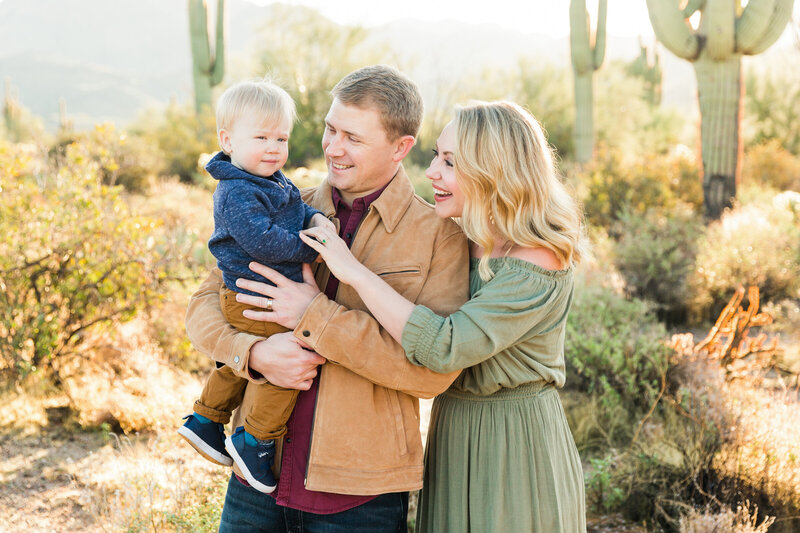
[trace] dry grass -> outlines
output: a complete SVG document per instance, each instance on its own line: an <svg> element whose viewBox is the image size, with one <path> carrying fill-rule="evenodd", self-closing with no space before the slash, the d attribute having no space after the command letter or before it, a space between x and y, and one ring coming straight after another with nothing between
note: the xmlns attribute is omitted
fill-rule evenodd
<svg viewBox="0 0 800 533"><path fill-rule="evenodd" d="M745 505L739 505L735 512L729 509L717 512L692 510L680 520L680 533L766 533L775 521L774 517L763 517L759 521L757 505L750 509L750 503L746 501Z"/></svg>
<svg viewBox="0 0 800 533"><path fill-rule="evenodd" d="M763 496L771 507L779 511L781 515L800 515L800 406L796 391L789 390L778 392L754 388L740 382L736 382L725 387L722 391L726 398L729 411L734 421L729 437L715 458L713 466L720 475L733 481L734 490Z"/></svg>
<svg viewBox="0 0 800 533"><path fill-rule="evenodd" d="M80 487L86 511L90 513L99 529L105 531L212 531L219 521L229 470L212 464L200 457L172 431L144 438L113 437L111 443L73 466L72 472Z"/></svg>

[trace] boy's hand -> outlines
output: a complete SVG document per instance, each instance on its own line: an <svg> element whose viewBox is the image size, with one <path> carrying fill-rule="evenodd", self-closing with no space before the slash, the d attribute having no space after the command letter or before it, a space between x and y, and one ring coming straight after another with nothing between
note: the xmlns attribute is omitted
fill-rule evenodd
<svg viewBox="0 0 800 533"><path fill-rule="evenodd" d="M318 214L314 214L309 222L309 228L314 227L326 228L336 233L336 228L333 222L320 213L316 213Z"/></svg>

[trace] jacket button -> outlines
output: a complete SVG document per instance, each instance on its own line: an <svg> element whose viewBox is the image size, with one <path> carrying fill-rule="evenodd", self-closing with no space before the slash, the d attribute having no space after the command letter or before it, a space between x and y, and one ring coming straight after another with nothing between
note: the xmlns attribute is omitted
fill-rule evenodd
<svg viewBox="0 0 800 533"><path fill-rule="evenodd" d="M305 337L309 337L310 335L310 331L308 330L303 330L302 335Z"/></svg>

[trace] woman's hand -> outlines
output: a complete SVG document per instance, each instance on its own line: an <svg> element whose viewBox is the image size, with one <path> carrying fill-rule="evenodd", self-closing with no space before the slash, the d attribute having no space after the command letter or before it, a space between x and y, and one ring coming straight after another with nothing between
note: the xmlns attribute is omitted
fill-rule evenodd
<svg viewBox="0 0 800 533"><path fill-rule="evenodd" d="M320 292L308 264L303 264L302 270L304 282L300 283L294 282L276 271L259 263L253 262L249 264L251 270L263 276L273 282L275 286L260 282L239 278L236 282L237 287L264 295L256 296L240 293L236 295L236 301L265 309L265 311L244 310L243 316L258 321L273 322L290 329L295 328L311 302Z"/></svg>
<svg viewBox="0 0 800 533"><path fill-rule="evenodd" d="M369 272L352 254L346 243L340 238L335 230L322 227L313 227L300 232L299 236L303 242L318 252L325 262L333 275L341 282L352 286L356 285L357 281L365 272Z"/></svg>

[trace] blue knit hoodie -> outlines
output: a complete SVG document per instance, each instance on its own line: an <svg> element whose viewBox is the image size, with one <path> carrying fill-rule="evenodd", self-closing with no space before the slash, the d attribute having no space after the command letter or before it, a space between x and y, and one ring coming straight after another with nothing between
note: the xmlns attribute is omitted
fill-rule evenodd
<svg viewBox="0 0 800 533"><path fill-rule="evenodd" d="M268 177L258 177L234 166L228 155L220 152L209 161L205 168L219 182L213 196L214 231L208 243L209 249L216 258L226 287L237 292L255 294L236 287L235 280L240 277L272 284L268 280L250 270L248 265L252 260L267 265L295 281L302 282L302 263L314 261L319 254L300 240L298 232L307 226L312 216L320 211L312 208L302 201L298 188L279 171Z"/></svg>

